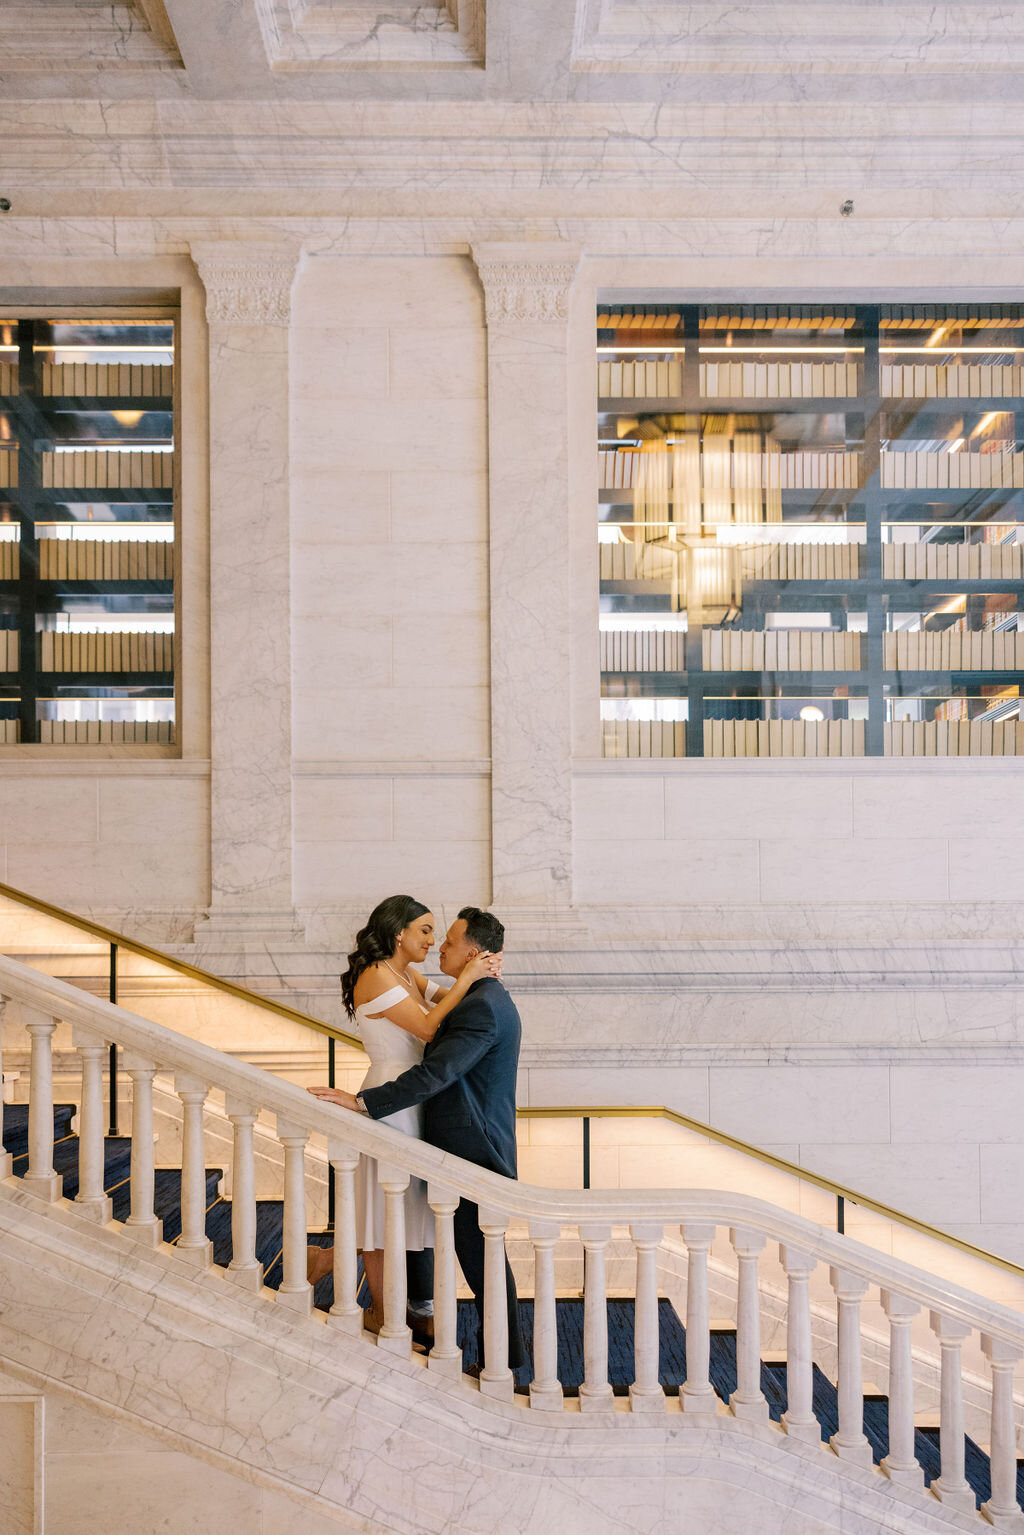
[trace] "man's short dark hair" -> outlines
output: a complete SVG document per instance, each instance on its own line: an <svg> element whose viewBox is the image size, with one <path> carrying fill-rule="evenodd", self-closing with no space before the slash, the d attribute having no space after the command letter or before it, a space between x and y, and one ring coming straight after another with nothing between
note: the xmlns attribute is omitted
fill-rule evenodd
<svg viewBox="0 0 1024 1535"><path fill-rule="evenodd" d="M466 938L479 949L496 954L502 952L504 943L504 927L494 914L474 906L467 906L458 911L458 918L466 921Z"/></svg>

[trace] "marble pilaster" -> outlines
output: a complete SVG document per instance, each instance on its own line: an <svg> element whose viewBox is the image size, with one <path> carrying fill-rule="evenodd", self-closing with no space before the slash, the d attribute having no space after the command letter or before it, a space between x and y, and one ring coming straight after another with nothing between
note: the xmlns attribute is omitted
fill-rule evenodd
<svg viewBox="0 0 1024 1535"><path fill-rule="evenodd" d="M260 934L292 930L291 683L289 576L290 473L289 450L289 300L298 262L296 248L204 243L192 246L192 254L206 290L209 345L211 660L211 823L212 883L210 922L214 930Z"/></svg>
<svg viewBox="0 0 1024 1535"><path fill-rule="evenodd" d="M485 291L488 352L488 399L490 532L493 897L497 906L557 913L571 905L570 647L568 546L568 298L579 260L579 250L567 244L474 244L473 255Z"/></svg>

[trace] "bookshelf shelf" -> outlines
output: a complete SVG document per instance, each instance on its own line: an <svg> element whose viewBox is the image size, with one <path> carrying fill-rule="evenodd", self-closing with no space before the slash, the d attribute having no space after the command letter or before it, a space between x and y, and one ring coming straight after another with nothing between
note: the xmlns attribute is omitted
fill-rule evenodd
<svg viewBox="0 0 1024 1535"><path fill-rule="evenodd" d="M0 743L6 747L99 744L129 751L166 753L175 745L174 631L177 627L174 535L177 507L174 419L175 314L169 310L90 312L0 321L6 354L0 366L0 436L6 446L0 460L0 626L15 634L17 647L0 679L8 694L0 727Z"/></svg>
<svg viewBox="0 0 1024 1535"><path fill-rule="evenodd" d="M693 305L668 292L653 302L599 298L597 336L602 732L607 755L898 755L1020 752L1024 690L1024 305ZM685 665L648 667L639 648L659 625L685 632ZM862 700L850 721L849 698ZM895 722L889 704L903 698Z"/></svg>

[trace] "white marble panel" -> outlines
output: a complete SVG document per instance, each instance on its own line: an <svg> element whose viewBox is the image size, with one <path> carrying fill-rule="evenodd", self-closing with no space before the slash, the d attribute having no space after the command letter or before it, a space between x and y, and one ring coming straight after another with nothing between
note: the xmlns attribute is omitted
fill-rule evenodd
<svg viewBox="0 0 1024 1535"><path fill-rule="evenodd" d="M750 840L715 841L702 839L641 843L621 839L576 844L574 889L579 903L605 907L624 903L682 905L728 904L756 901L759 884L758 844Z"/></svg>
<svg viewBox="0 0 1024 1535"><path fill-rule="evenodd" d="M293 616L292 627L295 680L293 694L296 724L296 750L303 755L314 755L299 739L299 734L314 733L317 718L332 710L335 691L356 685L368 688L389 688L392 682L392 621L386 616L375 618L367 616L356 621L336 610L312 614L301 612Z"/></svg>
<svg viewBox="0 0 1024 1535"><path fill-rule="evenodd" d="M576 777L573 784L573 834L579 843L631 839L637 842L660 841L665 837L665 780L656 777L632 778L625 775L619 778Z"/></svg>
<svg viewBox="0 0 1024 1535"><path fill-rule="evenodd" d="M294 823L297 844L316 844L322 841L338 844L349 842L385 842L391 840L393 829L392 800L392 781L386 778L361 777L297 777L294 783Z"/></svg>
<svg viewBox="0 0 1024 1535"><path fill-rule="evenodd" d="M905 900L946 900L949 896L946 843L938 836L915 838L891 835L884 837L859 839L825 838L775 840L767 837L760 842L762 898L767 902L807 902L854 901L889 902Z"/></svg>
<svg viewBox="0 0 1024 1535"><path fill-rule="evenodd" d="M827 839L852 836L852 783L846 779L773 774L769 779L746 774L741 780L703 774L691 778L669 777L665 780L666 835L671 839L704 838L715 835L724 838L797 839L805 844L811 838Z"/></svg>
<svg viewBox="0 0 1024 1535"><path fill-rule="evenodd" d="M216 1528L259 1529L261 1491L250 1483L181 1452L158 1450L82 1454L49 1452L47 1456L46 1515L48 1526L75 1535L110 1535L112 1509L121 1528L135 1535L160 1535L171 1529L175 1535L207 1535Z"/></svg>
<svg viewBox="0 0 1024 1535"><path fill-rule="evenodd" d="M941 1125L945 1142L1012 1143L1022 1141L1020 1106L1024 1098L1024 1066L1008 1060L1002 1065L972 1067L966 1064L920 1065L907 1064L892 1073L892 1140L901 1143L928 1143L934 1139L934 1126Z"/></svg>
<svg viewBox="0 0 1024 1535"><path fill-rule="evenodd" d="M483 325L483 297L472 262L466 257L411 256L349 257L314 254L304 265L293 294L293 323L314 328L318 322L361 329L375 327L416 331L426 321L431 329L466 328L481 330Z"/></svg>
<svg viewBox="0 0 1024 1535"><path fill-rule="evenodd" d="M309 546L315 553L331 545L345 544L362 546L388 542L390 537L390 480L386 469L353 471L345 464L323 465L316 469L297 457L292 472L293 574L304 569L304 547Z"/></svg>
<svg viewBox="0 0 1024 1535"><path fill-rule="evenodd" d="M487 688L489 669L489 635L486 615L482 613L464 614L439 611L429 614L408 615L400 610L392 619L394 680L397 686L420 683L428 689L456 681L461 685Z"/></svg>
<svg viewBox="0 0 1024 1535"><path fill-rule="evenodd" d="M930 1144L826 1143L805 1141L801 1144L799 1161L807 1168L941 1228L952 1222L979 1220L979 1146L947 1143L933 1140Z"/></svg>
<svg viewBox="0 0 1024 1535"><path fill-rule="evenodd" d="M296 848L295 865L296 901L302 905L353 903L370 908L386 896L407 889L435 911L440 902L487 905L489 898L489 862L485 842L381 842L351 843L326 841L315 844L302 844Z"/></svg>
<svg viewBox="0 0 1024 1535"><path fill-rule="evenodd" d="M449 835L456 842L479 841L486 844L489 834L489 784L487 778L445 774L436 776L400 776L393 779L394 839L407 847L421 840L435 845Z"/></svg>
<svg viewBox="0 0 1024 1535"><path fill-rule="evenodd" d="M394 470L390 478L391 517L392 535L396 542L418 544L444 544L468 540L472 542L487 540L488 488L486 472L468 472L456 457L449 468L438 472Z"/></svg>
<svg viewBox="0 0 1024 1535"><path fill-rule="evenodd" d="M1016 816L1007 817L1007 805L1015 803L1012 799L1004 804L1001 818L1007 823L1001 834L997 821L987 820L979 826L975 838L952 837L949 843L949 875L950 897L951 901L1011 901L1024 899L1024 839L1014 833L1018 824ZM1015 787L1018 797L1023 791L1019 782Z"/></svg>
<svg viewBox="0 0 1024 1535"><path fill-rule="evenodd" d="M959 775L930 772L877 774L853 779L854 824L856 836L870 838L886 837L897 827L902 838L946 836L953 838L996 840L999 830L1007 825L1007 811L1019 792L1019 775L1011 769L975 774L968 790Z"/></svg>
<svg viewBox="0 0 1024 1535"><path fill-rule="evenodd" d="M318 324L292 324L290 329L291 402L292 424L297 441L303 441L309 430L309 405L357 399L384 400L389 393L389 357L387 332L379 328L354 329L322 322ZM343 411L338 418L338 430L345 432L345 416Z"/></svg>
<svg viewBox="0 0 1024 1535"><path fill-rule="evenodd" d="M122 911L131 906L153 911L180 910L197 912L209 904L209 849L181 843L168 836L136 846L131 858L126 858L124 844L11 842L7 846L7 883L71 909Z"/></svg>
<svg viewBox="0 0 1024 1535"><path fill-rule="evenodd" d="M1001 1144L987 1144L983 1139L979 1148L980 1162L980 1220L987 1223L1017 1224L1021 1219L1021 1192L1024 1187L1024 1132L1021 1141ZM984 1137L985 1129L983 1124L979 1129L979 1139Z"/></svg>
<svg viewBox="0 0 1024 1535"><path fill-rule="evenodd" d="M823 1065L745 1067L721 1065L709 1067L710 1124L760 1146L781 1140L780 1130L787 1141L889 1142L890 1136L889 1095L889 1069L885 1066L832 1067Z"/></svg>
<svg viewBox="0 0 1024 1535"><path fill-rule="evenodd" d="M2 1515L4 1535L42 1535L42 1511L38 1508L37 1489L41 1488L42 1478L37 1473L41 1448L36 1441L41 1407L32 1400L8 1395L0 1384L0 1508Z"/></svg>
<svg viewBox="0 0 1024 1535"><path fill-rule="evenodd" d="M471 329L464 324L457 328L436 329L429 326L410 328L392 327L388 333L389 391L392 399L421 400L427 396L440 400L483 399L486 394L486 350L483 328Z"/></svg>
<svg viewBox="0 0 1024 1535"><path fill-rule="evenodd" d="M485 759L489 746L489 714L487 690L481 688L438 685L373 690L351 686L334 691L332 711L313 720L305 720L295 736L298 755L324 760L444 762Z"/></svg>
<svg viewBox="0 0 1024 1535"><path fill-rule="evenodd" d="M154 779L100 778L96 785L99 809L98 840L105 843L129 843L137 846L149 839L165 840L173 837L184 845L193 847L205 866L209 833L209 785L206 780L193 777L179 781L162 776Z"/></svg>
<svg viewBox="0 0 1024 1535"><path fill-rule="evenodd" d="M294 448L306 463L318 469L337 462L340 440L344 440L344 456L349 466L357 470L374 470L385 467L416 472L420 469L442 473L454 462L463 472L482 473L487 463L486 419L481 400L424 398L414 402L403 400L382 402L357 398L339 404L324 398L307 400L303 414L302 429Z"/></svg>
<svg viewBox="0 0 1024 1535"><path fill-rule="evenodd" d="M590 1105L612 1102L627 1105L659 1106L665 1102L665 1075L659 1068L619 1066L613 1074L584 1066L576 1067L542 1066L531 1065L522 1084L518 1102L535 1106ZM709 1122L709 1092L707 1067L676 1068L672 1075L672 1108L705 1123ZM612 1079L615 1087L614 1095L608 1096Z"/></svg>
<svg viewBox="0 0 1024 1535"><path fill-rule="evenodd" d="M396 609L430 620L439 606L448 613L482 615L486 609L486 545L464 542L423 546L390 545L361 547L325 545L322 550L306 544L296 553L296 604L299 610L315 614L335 613L350 622L390 615Z"/></svg>
<svg viewBox="0 0 1024 1535"><path fill-rule="evenodd" d="M45 844L86 843L95 841L99 833L99 812L96 780L83 771L81 778L33 780L20 775L0 778L3 788L0 798L0 837L25 841L27 833Z"/></svg>

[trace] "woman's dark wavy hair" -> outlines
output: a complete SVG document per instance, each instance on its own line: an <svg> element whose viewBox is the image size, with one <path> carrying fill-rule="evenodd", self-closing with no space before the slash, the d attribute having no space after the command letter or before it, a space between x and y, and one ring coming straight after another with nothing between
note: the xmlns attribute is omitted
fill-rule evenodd
<svg viewBox="0 0 1024 1535"><path fill-rule="evenodd" d="M341 992L346 1014L352 1018L355 1012L354 991L359 978L372 964L392 958L399 934L411 923L429 912L429 908L408 895L395 895L379 903L371 913L365 926L356 933L356 948L348 956L348 969L341 977Z"/></svg>

